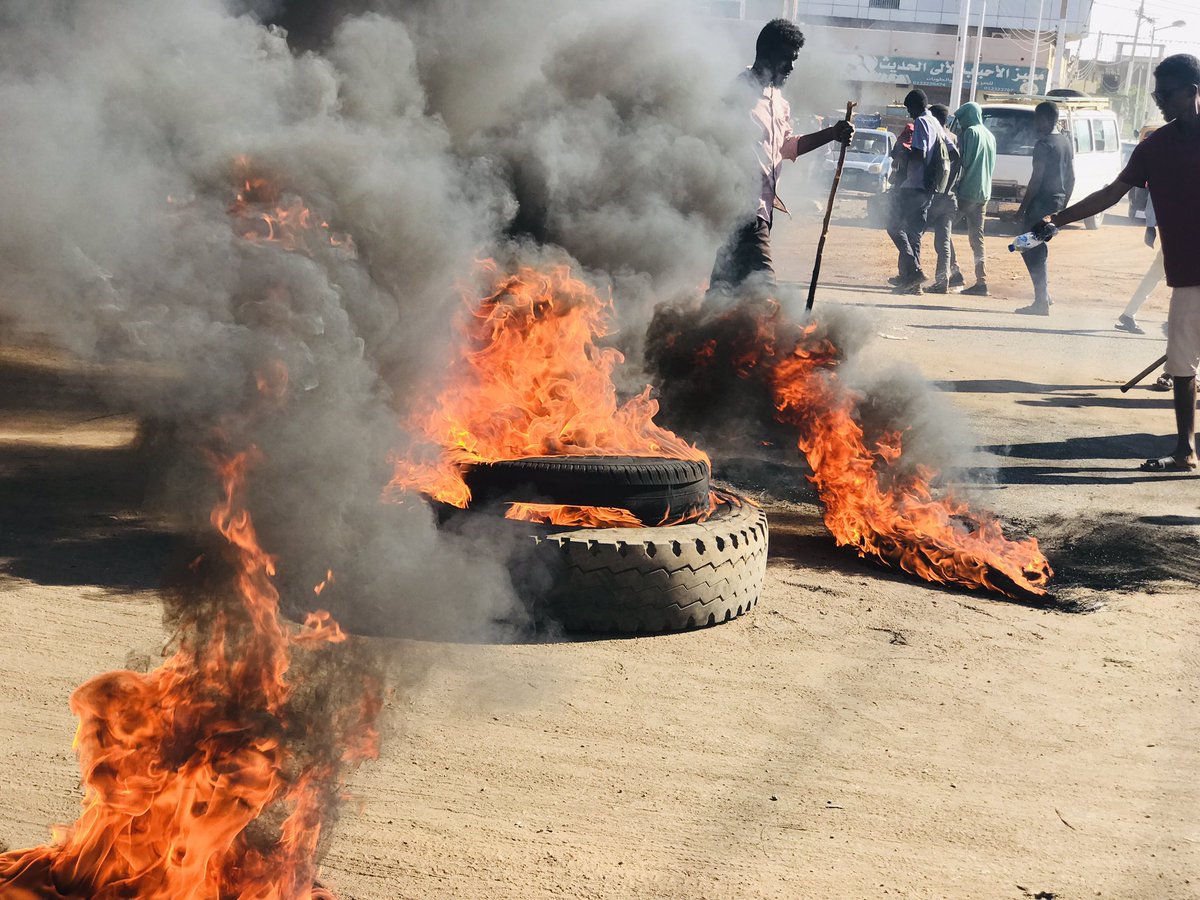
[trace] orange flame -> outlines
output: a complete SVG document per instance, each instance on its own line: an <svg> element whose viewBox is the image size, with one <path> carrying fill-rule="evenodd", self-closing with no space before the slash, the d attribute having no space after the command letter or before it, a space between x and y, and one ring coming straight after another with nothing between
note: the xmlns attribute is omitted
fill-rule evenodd
<svg viewBox="0 0 1200 900"><path fill-rule="evenodd" d="M589 527L593 528L626 527L637 528L642 526L642 522L629 511L621 508L523 503L510 503L504 518L521 521L565 527Z"/></svg>
<svg viewBox="0 0 1200 900"><path fill-rule="evenodd" d="M862 428L853 418L858 397L843 386L829 369L833 358L832 344L814 348L800 347L772 368L771 378L779 420L798 428L798 445L814 472L811 478L825 506L824 520L839 545L853 546L861 556L871 556L931 582L956 584L971 588L985 587L1010 596L1018 591L1041 596L1052 570L1033 537L1013 542L1004 535L1000 521L991 512L971 510L965 502L951 497L934 498L929 484L936 473L919 466L915 474L885 488L880 474L903 455L901 437L897 432L884 436L871 451L866 447Z"/></svg>
<svg viewBox="0 0 1200 900"><path fill-rule="evenodd" d="M314 594L319 596L329 584L333 583L335 579L332 570L327 570L326 577L321 582L314 586Z"/></svg>
<svg viewBox="0 0 1200 900"><path fill-rule="evenodd" d="M235 159L235 176L239 186L233 202L227 211L233 217L235 233L253 243L272 244L289 251L309 252L309 242L315 239L336 249L342 257L356 258L357 252L352 236L330 230L328 222L318 217L297 195L284 193L274 182L254 172L252 161L243 156Z"/></svg>
<svg viewBox="0 0 1200 900"><path fill-rule="evenodd" d="M870 448L857 418L860 396L841 383L836 373L839 351L828 339L818 337L815 323L802 329L784 317L776 301L746 303L707 322L679 321L664 341L672 354L684 347L697 370L708 370L721 378L718 360L728 373L761 386L771 398L776 420L796 429L798 447L815 473L808 479L815 485L825 509L824 520L838 544L932 582L990 589L1009 596L1042 595L1053 571L1034 538L1012 541L1004 535L1001 522L991 512L972 510L967 503L952 496L935 497L930 484L938 474L925 466L902 472L903 445L900 433L885 434Z"/></svg>
<svg viewBox="0 0 1200 900"><path fill-rule="evenodd" d="M148 675L119 670L93 679L74 691L69 704L80 721L75 739L84 785L83 813L73 825L52 829L53 844L0 855L0 896L36 898L156 898L160 900L214 900L231 897L285 900L333 896L314 885L314 858L326 801L339 764L376 756L378 737L374 723L381 704L378 689L366 684L357 707L339 712L335 728L345 737L340 760L298 758L288 745L289 718L291 645L314 646L344 640L344 635L326 612L313 614L298 634L288 633L278 615L278 593L272 582L276 561L262 549L240 497L253 454L244 453L215 461L225 489L210 519L233 549L235 605L217 614L207 635L181 635L181 649ZM259 817L278 810L283 822L273 829Z"/></svg>
<svg viewBox="0 0 1200 900"><path fill-rule="evenodd" d="M464 344L445 375L445 385L433 401L416 409L408 425L414 443L394 458L395 472L389 488L420 491L442 502L466 508L471 494L461 474L461 464L548 455L612 455L657 456L707 460L706 454L652 421L659 409L648 388L621 405L611 376L624 357L615 348L599 346L598 340L610 333L612 305L562 265L542 272L525 266L510 276L501 272L492 260L481 264L491 284L482 300L466 298L467 310L460 323Z"/></svg>

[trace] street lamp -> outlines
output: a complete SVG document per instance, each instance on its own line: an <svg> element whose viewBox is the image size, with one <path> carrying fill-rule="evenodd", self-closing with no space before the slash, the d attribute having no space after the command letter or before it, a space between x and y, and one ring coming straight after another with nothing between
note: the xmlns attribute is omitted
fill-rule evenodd
<svg viewBox="0 0 1200 900"><path fill-rule="evenodd" d="M1151 24L1150 46L1145 76L1143 90L1138 99L1138 115L1134 121L1143 123L1137 126L1139 130L1145 123L1145 119L1149 112L1149 107L1147 101L1151 88L1153 55L1155 51L1155 38L1158 31L1181 27L1187 24L1184 20L1177 20L1170 24L1159 27L1154 19L1147 19Z"/></svg>

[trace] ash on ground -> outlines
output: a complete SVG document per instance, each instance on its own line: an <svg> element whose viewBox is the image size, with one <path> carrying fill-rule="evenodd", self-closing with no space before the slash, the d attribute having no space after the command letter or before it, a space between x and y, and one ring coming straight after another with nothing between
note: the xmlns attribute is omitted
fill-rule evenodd
<svg viewBox="0 0 1200 900"><path fill-rule="evenodd" d="M1114 512L1088 517L1087 523L1056 516L1039 523L1036 532L1055 570L1054 584L1059 591L1075 593L1083 592L1153 593L1174 582L1194 586L1200 583L1200 569L1196 561L1200 553L1200 519L1177 517L1132 517Z"/></svg>

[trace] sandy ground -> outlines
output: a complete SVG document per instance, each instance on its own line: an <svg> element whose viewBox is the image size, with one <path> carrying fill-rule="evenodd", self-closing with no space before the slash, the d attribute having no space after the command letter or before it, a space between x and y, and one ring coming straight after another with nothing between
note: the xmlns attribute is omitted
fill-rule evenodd
<svg viewBox="0 0 1200 900"><path fill-rule="evenodd" d="M1173 427L1167 395L1116 387L1161 353L1165 289L1143 310L1144 338L1115 332L1111 323L1151 258L1138 229L1114 219L1096 234L1072 228L1052 244L1054 311L1048 320L1013 316L1030 299L1030 284L1003 236L990 236L993 298L897 297L878 289L895 260L885 235L858 223L861 202L841 203L829 241L818 303L860 306L878 324L878 357L912 363L943 388L979 440L979 464L998 467L984 501L1041 536L1057 569L1060 603L1095 609L1084 615L928 587L878 570L831 546L811 499L771 500L772 559L760 604L750 615L715 628L669 636L495 645L380 641L399 673L382 757L358 771L322 871L344 897L1049 897L1200 898L1200 735L1197 582L1200 478L1140 474L1135 462L1167 448ZM0 839L14 848L44 841L49 823L73 820L79 797L67 695L92 674L154 658L164 639L154 585L170 542L140 511L145 483L125 448L135 424L98 406L91 388L108 374L33 350L8 347L0 357L0 547L5 635L0 655ZM778 225L775 238L782 280L807 281L818 223L811 215Z"/></svg>

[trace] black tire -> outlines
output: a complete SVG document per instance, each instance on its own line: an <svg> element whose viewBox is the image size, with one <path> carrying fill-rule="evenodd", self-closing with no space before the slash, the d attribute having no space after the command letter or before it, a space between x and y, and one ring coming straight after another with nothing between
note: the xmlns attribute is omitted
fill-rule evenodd
<svg viewBox="0 0 1200 900"><path fill-rule="evenodd" d="M472 507L484 507L516 501L622 508L630 511L642 522L650 525L707 508L710 488L708 464L702 461L651 457L560 456L556 457L534 457L470 465L463 475L472 493Z"/></svg>
<svg viewBox="0 0 1200 900"><path fill-rule="evenodd" d="M673 631L719 624L748 612L759 599L767 563L768 531L766 516L760 508L744 502L739 506L726 507L706 522L658 528L546 530L535 535L532 556L551 566L555 578L540 606L548 616L570 631L635 633Z"/></svg>

